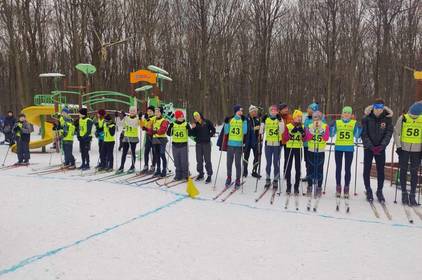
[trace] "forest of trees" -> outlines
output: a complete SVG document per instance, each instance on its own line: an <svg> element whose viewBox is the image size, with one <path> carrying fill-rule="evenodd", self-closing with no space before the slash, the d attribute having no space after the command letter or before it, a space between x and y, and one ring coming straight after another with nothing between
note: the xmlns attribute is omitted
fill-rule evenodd
<svg viewBox="0 0 422 280"><path fill-rule="evenodd" d="M33 96L41 92L41 81L37 75L44 72L59 72L65 74L69 84L79 84L84 80L74 67L78 63L90 63L98 67L92 81L92 89L130 92L129 72L154 64L169 71L174 82L167 84L162 98L179 104L185 102L190 110L200 110L210 119L217 120L230 113L233 104L240 103L246 107L252 104L266 107L272 103L287 102L292 107L304 107L313 100L319 101L326 113L337 113L344 104L352 105L358 113L375 97L381 96L396 112L407 108L414 99L415 85L412 73L403 66L422 70L422 0L0 0L0 113L10 109L17 111L32 103ZM124 43L103 47L107 43L127 39Z"/></svg>

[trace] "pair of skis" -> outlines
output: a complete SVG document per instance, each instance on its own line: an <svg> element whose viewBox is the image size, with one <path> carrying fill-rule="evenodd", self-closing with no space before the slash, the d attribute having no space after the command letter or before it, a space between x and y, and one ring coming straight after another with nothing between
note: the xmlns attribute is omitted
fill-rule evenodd
<svg viewBox="0 0 422 280"><path fill-rule="evenodd" d="M260 201L271 188L273 190L271 196L270 200L270 204L273 204L274 202L277 191L277 188L274 188L270 186L269 186L265 188L264 189L263 191L255 200L256 203Z"/></svg>
<svg viewBox="0 0 422 280"><path fill-rule="evenodd" d="M385 202L379 202L384 213L388 219L388 220L392 220L392 216L388 208L387 207ZM369 203L372 210L376 218L380 218L380 215L374 202L372 201L369 202ZM413 222L414 221L410 222L413 223Z"/></svg>
<svg viewBox="0 0 422 280"><path fill-rule="evenodd" d="M236 187L232 187L234 185L234 181L233 183L232 181L230 185L226 185L221 192L216 195L213 199L213 200L217 200L220 197L228 190L229 190L231 187L233 189L224 197L221 200L221 202L223 202L227 201L227 199L237 192L245 182L241 182L240 186Z"/></svg>
<svg viewBox="0 0 422 280"><path fill-rule="evenodd" d="M414 220L410 210L408 209L413 209L413 212L418 216L421 221L422 219L422 214L417 206L410 206L406 204L403 204L403 209L404 207L405 214L409 222L409 223L413 224L414 222Z"/></svg>
<svg viewBox="0 0 422 280"><path fill-rule="evenodd" d="M313 207L312 204L312 193L308 193L310 194L307 194L308 198L307 205L307 211L310 211L312 207L313 212L317 212L319 204L321 197L321 193L315 196L315 201Z"/></svg>
<svg viewBox="0 0 422 280"><path fill-rule="evenodd" d="M343 197L345 208L346 213L349 213L350 211L350 205L349 201L350 201L348 196L345 196ZM342 201L341 196L341 195L337 195L336 198L336 211L338 212L340 211L341 199Z"/></svg>
<svg viewBox="0 0 422 280"><path fill-rule="evenodd" d="M24 163L20 163L22 164L14 163L16 164L8 165L7 165L0 167L0 171L5 171L11 169L22 167L28 167L29 165L33 165L35 164Z"/></svg>
<svg viewBox="0 0 422 280"><path fill-rule="evenodd" d="M293 196L294 196L295 208L297 212L299 209L299 193L295 193ZM289 208L289 204L291 196L292 196L291 194L287 194L285 203L284 208L286 211Z"/></svg>
<svg viewBox="0 0 422 280"><path fill-rule="evenodd" d="M172 180L168 182L160 183L162 182L157 181L156 184L161 187L164 186L168 188L176 187L177 186L188 182L186 181L188 180L184 179L182 180ZM195 176L190 179L193 180L197 178L197 176Z"/></svg>

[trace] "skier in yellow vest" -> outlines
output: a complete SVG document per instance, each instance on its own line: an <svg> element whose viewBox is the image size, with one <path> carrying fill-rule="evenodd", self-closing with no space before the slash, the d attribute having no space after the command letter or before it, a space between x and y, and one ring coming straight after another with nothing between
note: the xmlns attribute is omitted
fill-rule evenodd
<svg viewBox="0 0 422 280"><path fill-rule="evenodd" d="M247 131L247 123L245 118L243 115L243 108L239 105L235 105L233 108L234 115L226 118L224 128L224 133L227 137L227 172L226 187L230 187L232 184L232 169L233 161L235 161L236 173L235 188L239 188L241 184L240 180L241 178L241 165L244 135L246 135Z"/></svg>
<svg viewBox="0 0 422 280"><path fill-rule="evenodd" d="M115 139L116 127L115 123L112 119L111 115L107 114L104 119L103 129L104 135L104 142L102 145L101 151L102 155L100 156L104 159L101 163L100 170L104 170L108 172L110 172L113 170L114 154Z"/></svg>
<svg viewBox="0 0 422 280"><path fill-rule="evenodd" d="M345 198L349 198L349 189L351 178L351 165L353 160L355 145L355 139L359 139L362 129L355 120L351 119L353 112L352 107L346 105L342 110L341 119L334 121L330 127L330 136L332 137L336 136L335 145L336 178L336 196L339 198L342 192L341 175L342 171L343 155L345 163L344 168L345 172L343 193Z"/></svg>
<svg viewBox="0 0 422 280"><path fill-rule="evenodd" d="M103 109L99 109L97 113L97 117L94 124L96 129L95 132L95 136L98 140L98 144L100 157L100 161L97 167L95 168L99 168L104 165L105 165L105 158L102 157L102 155L105 156L105 153L102 153L102 151L104 140L104 117L106 113L107 112Z"/></svg>
<svg viewBox="0 0 422 280"><path fill-rule="evenodd" d="M123 146L123 150L121 160L121 164L117 172L120 173L124 172L124 167L128 151L131 150L131 165L127 173L132 173L135 171L136 153L136 147L139 140L139 118L137 114L137 107L131 106L129 110L129 116L125 116L124 121L124 129Z"/></svg>
<svg viewBox="0 0 422 280"><path fill-rule="evenodd" d="M416 207L417 203L415 196L418 179L418 170L421 163L422 143L422 101L418 102L413 104L409 109L408 113L401 116L398 119L394 129L394 140L397 147L396 151L399 156L400 170L400 183L402 191L402 203L411 205ZM407 184L407 172L409 168L409 159L410 161L411 184L410 193L409 195L406 188Z"/></svg>
<svg viewBox="0 0 422 280"><path fill-rule="evenodd" d="M155 110L155 117L153 121L152 132L153 137L152 141L153 145L153 149L155 150L156 159L155 164L156 162L156 167L154 176L166 177L167 173L166 145L168 141L166 134L168 128L169 122L163 117L164 109L161 107L156 107ZM161 165L161 160L163 164Z"/></svg>
<svg viewBox="0 0 422 280"><path fill-rule="evenodd" d="M326 143L329 138L329 129L328 125L322 122L322 113L319 111L315 111L312 116L312 124L305 128L306 134L305 139L308 143L308 159L310 175L308 182L307 195L311 196L313 191L316 198L321 196L323 177L323 169L325 157L325 151ZM316 188L313 190L313 186Z"/></svg>
<svg viewBox="0 0 422 280"><path fill-rule="evenodd" d="M64 156L64 164L66 168L71 169L75 169L75 159L73 155L73 144L76 128L73 122L72 118L67 115L65 115L63 120L62 135L63 150Z"/></svg>
<svg viewBox="0 0 422 280"><path fill-rule="evenodd" d="M141 127L145 132L145 136L144 159L144 167L141 173L154 173L155 169L155 160L156 158L155 153L153 150L152 140L153 136L152 129L153 122L155 118L155 107L150 105L147 109L147 113L145 114L141 120ZM151 166L149 169L149 160L151 151L153 155L151 162Z"/></svg>
<svg viewBox="0 0 422 280"><path fill-rule="evenodd" d="M77 123L77 137L79 141L79 145L82 161L82 163L79 169L86 170L90 169L90 160L89 153L91 144L92 136L92 131L93 121L88 117L88 113L87 108L82 108L79 110L80 116L79 120Z"/></svg>
<svg viewBox="0 0 422 280"><path fill-rule="evenodd" d="M265 133L265 145L266 169L266 179L265 188L269 188L271 185L271 168L273 165L273 186L274 192L278 187L278 182L280 178L280 162L281 148L282 136L284 132L285 127L284 122L278 112L278 108L276 105L272 105L269 109L269 114L263 117L260 129L261 139L263 139Z"/></svg>
<svg viewBox="0 0 422 280"><path fill-rule="evenodd" d="M295 175L294 194L297 195L299 194L299 188L301 172L301 153L303 146L303 140L305 136L305 132L304 127L302 123L302 119L303 113L299 110L295 110L293 114L293 119L291 123L287 124L283 135L283 139L286 144L285 153L284 152L286 165L285 174L286 184L287 186L286 191L287 195L291 193L291 175L293 159L295 162Z"/></svg>
<svg viewBox="0 0 422 280"><path fill-rule="evenodd" d="M191 128L189 124L185 120L183 112L177 109L174 114L176 121L171 124L170 125L167 131L167 135L171 137L172 144L173 158L175 166L175 174L174 181L187 180L189 175L188 164L188 137L191 132Z"/></svg>

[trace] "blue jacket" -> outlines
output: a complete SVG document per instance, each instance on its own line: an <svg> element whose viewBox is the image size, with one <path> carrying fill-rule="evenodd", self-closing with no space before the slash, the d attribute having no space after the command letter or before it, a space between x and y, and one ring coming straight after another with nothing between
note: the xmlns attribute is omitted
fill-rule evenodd
<svg viewBox="0 0 422 280"><path fill-rule="evenodd" d="M230 120L233 118L237 120L242 119L236 115L232 116L234 117L226 118L226 119L224 127L224 134L227 135L229 134L230 128ZM242 147L243 143L243 141L238 141L230 140L229 138L228 145L228 146L233 147ZM243 124L242 122L242 127L243 135L246 135L248 131L247 132L248 128L246 119L243 117L242 116Z"/></svg>
<svg viewBox="0 0 422 280"><path fill-rule="evenodd" d="M337 151L350 152L354 152L354 145L350 146L337 146L336 144L335 149ZM356 122L356 124L354 128L354 136L355 140L359 139L361 135L362 129L360 125ZM332 125L330 127L330 137L334 137L336 134L336 122L334 121ZM348 120L343 119L343 122L346 123L350 122L350 119Z"/></svg>

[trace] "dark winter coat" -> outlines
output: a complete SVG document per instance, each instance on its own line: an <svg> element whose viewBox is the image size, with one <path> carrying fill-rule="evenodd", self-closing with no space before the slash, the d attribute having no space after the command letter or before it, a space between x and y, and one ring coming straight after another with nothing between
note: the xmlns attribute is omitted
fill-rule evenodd
<svg viewBox="0 0 422 280"><path fill-rule="evenodd" d="M6 134L7 133L11 132L14 127L16 123L16 118L13 116L6 116L4 120L4 126L3 130Z"/></svg>
<svg viewBox="0 0 422 280"><path fill-rule="evenodd" d="M26 142L30 142L30 134L34 131L33 127L29 122L25 121L21 122L19 121L17 122L16 122L14 127L13 130L14 134L15 132L15 137L16 137L18 141Z"/></svg>
<svg viewBox="0 0 422 280"><path fill-rule="evenodd" d="M384 110L378 118L374 115L372 106L370 106L365 109L365 115L362 121L362 133L361 138L363 142L364 148L370 149L376 146L381 146L385 149L389 143L392 137L393 133L393 127L392 120L393 112L389 107L384 107Z"/></svg>
<svg viewBox="0 0 422 280"><path fill-rule="evenodd" d="M260 121L257 117L253 118L249 116L246 118L247 124L247 133L245 137L245 147L248 148L252 148L256 147L258 143L259 129L258 130L254 130L254 127L258 126L259 128L260 124Z"/></svg>
<svg viewBox="0 0 422 280"><path fill-rule="evenodd" d="M210 138L214 136L216 131L214 126L212 122L210 120L204 119L201 114L202 121L201 123L195 122L196 126L196 127L192 129L192 135L195 139L196 143L208 143L210 142Z"/></svg>

